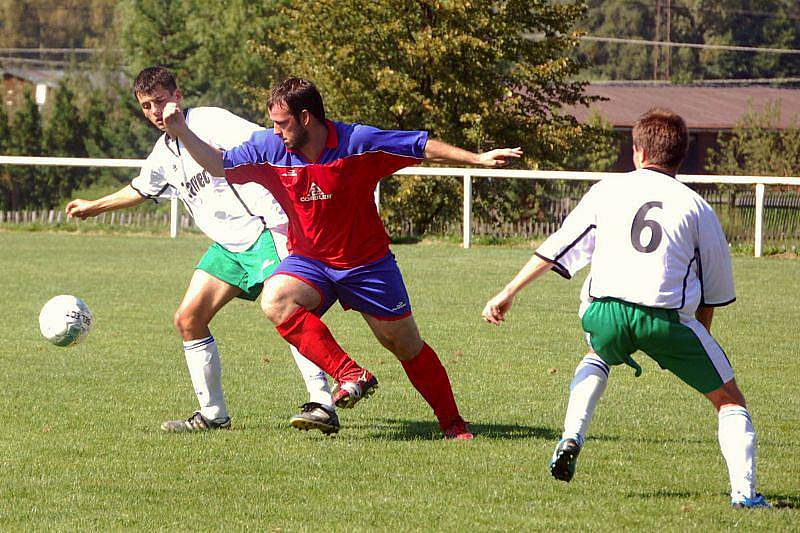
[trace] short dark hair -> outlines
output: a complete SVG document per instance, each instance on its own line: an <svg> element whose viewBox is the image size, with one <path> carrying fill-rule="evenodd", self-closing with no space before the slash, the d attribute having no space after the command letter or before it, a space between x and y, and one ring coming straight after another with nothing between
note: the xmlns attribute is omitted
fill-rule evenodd
<svg viewBox="0 0 800 533"><path fill-rule="evenodd" d="M275 105L285 104L291 114L298 119L302 110L308 110L311 115L321 121L325 122L325 112L322 97L314 84L307 80L297 77L289 77L277 86L272 89L268 103L268 109L272 109Z"/></svg>
<svg viewBox="0 0 800 533"><path fill-rule="evenodd" d="M670 110L659 108L653 108L640 117L634 125L632 133L634 146L644 150L647 162L670 169L678 169L684 160L688 150L689 139L687 126L683 118Z"/></svg>
<svg viewBox="0 0 800 533"><path fill-rule="evenodd" d="M175 75L167 68L160 66L144 68L137 76L133 84L134 95L138 94L149 95L159 87L173 93L178 89Z"/></svg>

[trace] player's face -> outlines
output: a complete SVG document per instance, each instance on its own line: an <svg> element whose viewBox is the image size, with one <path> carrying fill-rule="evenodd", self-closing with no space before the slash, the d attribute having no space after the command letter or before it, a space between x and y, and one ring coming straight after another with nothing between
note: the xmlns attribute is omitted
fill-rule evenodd
<svg viewBox="0 0 800 533"><path fill-rule="evenodd" d="M287 149L295 151L302 149L308 142L309 138L309 134L305 125L293 115L285 104L278 104L269 109L269 116L272 121L275 134L279 136L282 140ZM308 115L308 111L302 111L301 117Z"/></svg>
<svg viewBox="0 0 800 533"><path fill-rule="evenodd" d="M136 96L145 117L161 131L165 131L163 119L163 111L166 104L171 102L179 105L182 99L182 92L178 89L173 93L159 86L149 94L136 93Z"/></svg>

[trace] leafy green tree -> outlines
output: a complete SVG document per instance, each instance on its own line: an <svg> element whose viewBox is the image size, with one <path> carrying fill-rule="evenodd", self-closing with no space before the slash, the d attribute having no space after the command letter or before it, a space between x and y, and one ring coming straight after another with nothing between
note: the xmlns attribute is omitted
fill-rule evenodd
<svg viewBox="0 0 800 533"><path fill-rule="evenodd" d="M190 104L220 106L253 120L263 120L248 102L248 87L270 85L279 77L277 65L262 60L252 49L257 44L275 44L268 40L271 34L280 31L280 16L276 7L287 0L253 2L246 0L230 0L222 6L218 3L201 0L126 0L120 4L119 19L119 46L124 52L127 73L132 79L143 68L155 65L166 66L174 72L182 89Z"/></svg>
<svg viewBox="0 0 800 533"><path fill-rule="evenodd" d="M0 209L6 209L10 207L11 203L10 193L12 180L9 167L6 164L0 167ZM4 104L0 103L0 154L5 154L9 153L9 139L10 135L9 120Z"/></svg>
<svg viewBox="0 0 800 533"><path fill-rule="evenodd" d="M667 49L639 44L621 44L583 41L579 55L591 65L588 72L592 77L633 80L654 78L654 63L658 61L657 79L664 79L668 53L670 61L670 81L687 82L700 79L776 77L795 76L800 66L800 57L794 55L686 48ZM794 0L729 0L722 2L711 0L684 0L670 2L669 41L721 45L734 45L771 48L800 48L800 5ZM662 0L660 23L656 7L658 1L604 0L588 0L588 9L580 24L589 35L667 41L666 1Z"/></svg>
<svg viewBox="0 0 800 533"><path fill-rule="evenodd" d="M117 19L120 25L119 37L128 74L133 78L143 68L155 65L165 66L173 71L180 80L189 76L185 59L196 50L197 46L187 28L187 19L191 13L192 2L188 0L128 0L120 3Z"/></svg>
<svg viewBox="0 0 800 533"><path fill-rule="evenodd" d="M143 158L147 156L160 133L151 126L143 116L128 83L109 80L100 87L87 89L81 105L81 116L84 127L86 152L90 158ZM116 169L92 169L91 174L86 178L95 181L118 183L127 181L131 176L131 171ZM88 181L81 184L88 185Z"/></svg>
<svg viewBox="0 0 800 533"><path fill-rule="evenodd" d="M258 104L254 105L249 87L270 86L282 77L280 67L274 63L265 61L253 50L257 44L272 43L270 36L281 30L282 26L278 6L289 0L278 0L255 2L248 0L228 0L223 10L213 2L194 0L191 17L187 21L187 29L198 46L186 60L188 77L184 82L197 97L197 105L207 105L220 106L256 122L263 122L264 116Z"/></svg>
<svg viewBox="0 0 800 533"><path fill-rule="evenodd" d="M86 125L80 114L75 102L75 95L71 89L69 81L65 80L57 91L55 97L53 107L43 131L43 153L49 156L80 157L87 157L85 142L87 131ZM85 178L87 174L86 169L79 167L46 167L41 170L41 182L40 200L48 207L54 207L61 199L68 198L74 189L81 185L89 185Z"/></svg>
<svg viewBox="0 0 800 533"><path fill-rule="evenodd" d="M282 70L313 80L321 90L331 117L367 123L386 128L430 130L431 135L476 151L502 146L523 146L526 165L554 167L563 163L564 155L583 146L592 129L559 112L560 105L588 103L582 84L573 80L581 65L569 57L577 41L572 23L582 14L582 3L520 0L469 2L450 0L391 0L365 3L355 0L324 0L289 4L281 9L288 22L273 37L280 50L266 44L259 49L265 61L283 66ZM460 204L460 186L455 179L386 180L383 190L391 197L384 205L387 213L418 213L417 226L422 228L439 215L453 219ZM537 209L533 186L520 180L478 180L475 190L477 210L496 218L509 214L509 209L528 211L528 216ZM255 86L252 91L266 101L267 89Z"/></svg>
<svg viewBox="0 0 800 533"><path fill-rule="evenodd" d="M22 103L13 116L9 138L9 154L14 155L36 156L41 155L41 139L42 135L41 118L39 110L30 90L26 88L23 98ZM32 166L12 166L9 173L10 179L6 186L6 191L9 207L13 210L41 205L37 196L40 191L40 171L38 167Z"/></svg>
<svg viewBox="0 0 800 533"><path fill-rule="evenodd" d="M0 47L52 47L56 48L71 47L92 47L102 42L102 38L110 26L113 19L115 0L0 0ZM48 55L49 60L59 56Z"/></svg>
<svg viewBox="0 0 800 533"><path fill-rule="evenodd" d="M780 106L776 103L770 103L760 111L751 109L744 113L731 133L718 139L718 148L709 150L709 170L717 174L730 175L753 175L789 177L800 175L800 117L794 117L792 127L780 129Z"/></svg>

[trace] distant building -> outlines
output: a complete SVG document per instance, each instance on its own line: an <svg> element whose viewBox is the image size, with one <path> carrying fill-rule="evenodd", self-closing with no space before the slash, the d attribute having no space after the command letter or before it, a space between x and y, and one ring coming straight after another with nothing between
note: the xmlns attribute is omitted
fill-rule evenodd
<svg viewBox="0 0 800 533"><path fill-rule="evenodd" d="M52 89L57 88L65 73L63 70L20 68L7 68L0 66L0 73L2 73L2 102L9 114L13 114L13 110L20 105L26 87L30 89L36 100L40 105L44 105Z"/></svg>
<svg viewBox="0 0 800 533"><path fill-rule="evenodd" d="M751 109L761 112L768 102L777 102L780 106L780 121L777 127L784 128L797 124L800 119L800 89L777 88L753 86L739 87L686 85L611 83L590 84L585 92L589 95L595 95L608 99L592 104L591 108L575 107L565 110L582 122L587 122L595 112L618 131L624 133L622 145L614 170L621 171L632 170L630 132L638 117L651 108L660 107L672 110L684 118L690 131L690 144L688 157L681 169L684 174L707 174L707 150L717 146L717 138L720 133L731 131L742 114Z"/></svg>

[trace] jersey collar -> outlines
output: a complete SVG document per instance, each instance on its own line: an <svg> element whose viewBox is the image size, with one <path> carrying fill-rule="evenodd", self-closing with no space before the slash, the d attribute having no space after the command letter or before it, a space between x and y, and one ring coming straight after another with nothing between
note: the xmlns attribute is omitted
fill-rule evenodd
<svg viewBox="0 0 800 533"><path fill-rule="evenodd" d="M326 118L325 122L327 133L324 149L335 149L338 145L338 133L335 124ZM287 153L300 154L297 151L286 148ZM320 159L322 159L322 155L320 155ZM306 158L301 155L304 159Z"/></svg>
<svg viewBox="0 0 800 533"><path fill-rule="evenodd" d="M643 169L653 171L668 176L672 178L676 178L676 174L668 171L667 170L660 167L654 166L645 166L647 167L643 167Z"/></svg>
<svg viewBox="0 0 800 533"><path fill-rule="evenodd" d="M181 154L180 144L177 139L173 139L166 131L163 135L165 145L167 148L174 156L179 157L183 154ZM186 120L188 120L188 116L190 109L188 107L183 110L184 118ZM175 149L173 150L172 146L174 143Z"/></svg>
<svg viewBox="0 0 800 533"><path fill-rule="evenodd" d="M336 148L338 145L338 135L337 130L335 126L332 121L326 119L327 135L325 147L329 149Z"/></svg>

